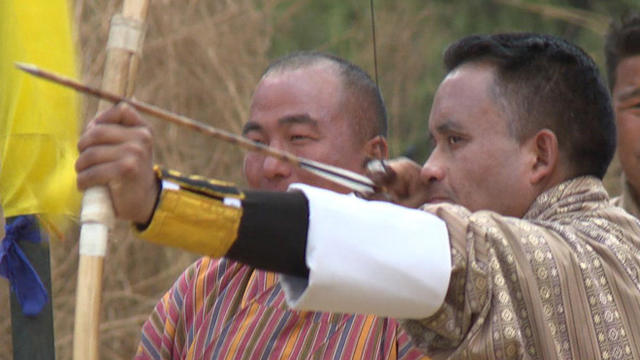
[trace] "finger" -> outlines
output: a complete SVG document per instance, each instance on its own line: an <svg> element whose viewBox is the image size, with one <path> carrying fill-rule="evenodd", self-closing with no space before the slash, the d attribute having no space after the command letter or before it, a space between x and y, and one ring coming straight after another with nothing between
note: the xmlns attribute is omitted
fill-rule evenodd
<svg viewBox="0 0 640 360"><path fill-rule="evenodd" d="M102 158L102 161L95 161L87 160L87 162L79 158L77 163L77 175L79 188L84 188L97 185L104 185L114 181L138 181L147 175L153 173L153 167L151 163L148 159L132 155L118 156L114 160L113 155L119 152L112 152L110 158ZM104 156L105 152L101 152L98 156L100 157Z"/></svg>
<svg viewBox="0 0 640 360"><path fill-rule="evenodd" d="M119 124L125 126L147 126L146 120L132 107L126 103L119 103L119 104L108 109L97 116L92 122L96 124Z"/></svg>
<svg viewBox="0 0 640 360"><path fill-rule="evenodd" d="M151 128L144 126L126 127L116 124L96 124L86 131L80 138L78 142L78 150L81 152L92 146L114 144L129 142L138 142L145 146L152 146L152 137Z"/></svg>
<svg viewBox="0 0 640 360"><path fill-rule="evenodd" d="M87 169L101 164L112 163L121 163L123 168L127 169L128 165L141 166L151 162L152 155L149 149L137 143L127 143L117 146L94 146L81 153L76 162L75 166L76 172L81 172ZM119 174L124 173L121 170Z"/></svg>
<svg viewBox="0 0 640 360"><path fill-rule="evenodd" d="M384 192L364 193L362 193L356 192L355 195L360 198L371 201L377 201L394 202L394 199L392 195L388 193Z"/></svg>
<svg viewBox="0 0 640 360"><path fill-rule="evenodd" d="M419 181L419 177L421 169L420 165L408 159L404 158L400 158L389 161L385 164L389 170L386 170L395 174L395 178L396 182L404 183L408 185Z"/></svg>
<svg viewBox="0 0 640 360"><path fill-rule="evenodd" d="M121 118L121 124L125 126L136 126L134 127L143 126L149 126L149 124L145 118L134 108L130 104L126 103L121 103L117 105L121 112L122 117Z"/></svg>
<svg viewBox="0 0 640 360"><path fill-rule="evenodd" d="M376 159L369 159L365 164L365 169L367 176L373 180L376 185L380 186L384 186L394 181L395 177L395 173L392 168L387 166L384 160Z"/></svg>
<svg viewBox="0 0 640 360"><path fill-rule="evenodd" d="M419 186L420 178L420 167L417 163L405 158L397 158L384 163L384 173L388 174L385 179L384 186L385 190L392 195L396 202L398 201L403 202L408 199L412 203L411 199L414 193L419 192L421 186Z"/></svg>
<svg viewBox="0 0 640 360"><path fill-rule="evenodd" d="M402 205L409 208L418 208L426 203L426 200L425 195L415 195L411 197L404 199L403 200L401 205Z"/></svg>
<svg viewBox="0 0 640 360"><path fill-rule="evenodd" d="M94 117L90 124L94 125L97 124L104 124L111 123L116 124L120 123L121 110L118 105L114 105L101 112Z"/></svg>
<svg viewBox="0 0 640 360"><path fill-rule="evenodd" d="M118 151L112 147L106 146L94 146L87 149L80 154L75 163L75 169L77 173L84 171L89 168L97 165L112 162L116 159L118 159Z"/></svg>
<svg viewBox="0 0 640 360"><path fill-rule="evenodd" d="M77 173L76 181L78 189L82 191L95 186L107 186L110 182L115 180L113 175L117 169L117 164L113 162L109 162L107 163L103 163L86 168Z"/></svg>
<svg viewBox="0 0 640 360"><path fill-rule="evenodd" d="M421 166L415 162L405 157L400 157L398 158L391 159L384 162L385 167L389 168L395 172L418 171L421 169Z"/></svg>

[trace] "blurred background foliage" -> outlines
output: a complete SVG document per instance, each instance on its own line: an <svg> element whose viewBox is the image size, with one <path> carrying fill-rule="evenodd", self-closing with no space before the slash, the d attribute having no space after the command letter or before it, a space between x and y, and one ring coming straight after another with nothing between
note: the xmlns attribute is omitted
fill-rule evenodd
<svg viewBox="0 0 640 360"><path fill-rule="evenodd" d="M544 32L561 36L582 46L601 65L605 64L602 52L603 38L611 19L640 4L637 0L602 1L584 0L475 0L462 1L432 0L403 1L379 0L374 2L378 53L379 82L391 114L390 138L394 155L409 155L418 161L423 161L428 153L428 144L425 136L427 119L433 95L444 73L441 61L442 52L448 44L463 36L471 34L519 31ZM323 1L291 1L281 3L275 15L277 35L269 51L270 57L276 57L298 49L319 49L332 52L351 60L362 66L373 75L373 64L370 8L367 0ZM297 7L295 16L291 16L289 8Z"/></svg>
<svg viewBox="0 0 640 360"><path fill-rule="evenodd" d="M247 117L252 90L269 61L293 51L314 49L331 52L356 63L375 77L370 4L368 0L156 0L151 2L146 39L135 94L137 98L238 133ZM391 152L393 156L406 155L419 162L426 160L430 147L426 131L432 97L444 73L440 57L446 45L465 35L511 31L545 32L561 36L580 45L604 68L603 37L610 21L630 9L640 9L640 0L374 0L379 83L389 111ZM114 232L105 262L101 333L101 353L103 359L130 359L135 352L140 326L161 296L197 256L176 250L162 248L134 239L127 224L120 223ZM177 127L152 120L157 144L155 156L158 163L181 171L235 181L242 184L242 154L239 150ZM52 270L57 359L69 359L71 354L77 260L77 229L72 229L65 240L52 243ZM121 1L71 0L73 6L82 79L93 85L99 85L104 63L106 37L111 16L121 9ZM0 359L12 359L6 280L2 279L0 287ZM607 187L616 194L619 168L615 162L607 179ZM85 97L83 106L85 122L95 114L96 102Z"/></svg>

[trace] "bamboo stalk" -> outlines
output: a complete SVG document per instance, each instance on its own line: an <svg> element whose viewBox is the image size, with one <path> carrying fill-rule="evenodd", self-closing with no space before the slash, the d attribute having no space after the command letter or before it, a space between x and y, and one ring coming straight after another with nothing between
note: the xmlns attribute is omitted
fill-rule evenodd
<svg viewBox="0 0 640 360"><path fill-rule="evenodd" d="M99 326L104 260L109 232L114 222L114 214L107 187L96 187L87 190L84 195L81 215L80 252L77 286L74 331L73 358L77 360L99 360ZM115 29L117 20L136 24L144 24L148 7L148 0L125 0L123 4L122 17L113 16L102 85L103 90L123 95L130 95L134 87L134 79L138 64L144 27L140 25L140 35L137 41L135 30L127 31L126 27L119 27L125 31L118 34ZM101 101L98 106L99 113L112 104L106 101Z"/></svg>

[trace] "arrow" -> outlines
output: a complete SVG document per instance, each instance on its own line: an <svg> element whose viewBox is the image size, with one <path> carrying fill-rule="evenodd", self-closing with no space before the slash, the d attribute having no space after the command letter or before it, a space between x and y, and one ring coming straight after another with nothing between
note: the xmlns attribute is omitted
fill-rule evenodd
<svg viewBox="0 0 640 360"><path fill-rule="evenodd" d="M182 115L177 114L153 105L129 98L123 97L86 85L67 77L41 69L33 64L19 63L14 64L20 69L30 74L53 82L63 86L72 88L79 92L84 93L114 103L126 103L143 113L186 127L234 145L249 151L253 151L267 155L301 168L330 181L360 193L374 193L380 190L371 179L355 172L297 156L291 153L274 148L251 140L244 137L206 124Z"/></svg>

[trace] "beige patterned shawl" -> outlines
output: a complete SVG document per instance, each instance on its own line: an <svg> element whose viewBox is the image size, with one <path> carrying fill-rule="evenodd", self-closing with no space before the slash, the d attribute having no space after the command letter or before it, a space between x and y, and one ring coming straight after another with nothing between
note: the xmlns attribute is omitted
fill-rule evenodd
<svg viewBox="0 0 640 360"><path fill-rule="evenodd" d="M522 219L506 217L487 211L472 213L461 207L447 204L429 205L424 209L436 214L447 222L452 246L452 277L445 303L435 315L427 319L405 321L404 325L415 341L436 359L640 359L640 223L620 208L610 205L608 196L600 181L591 177L581 177L560 184L539 196Z"/></svg>

